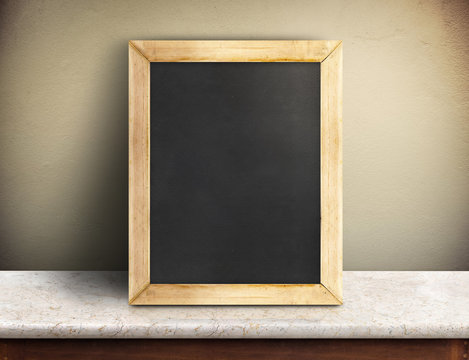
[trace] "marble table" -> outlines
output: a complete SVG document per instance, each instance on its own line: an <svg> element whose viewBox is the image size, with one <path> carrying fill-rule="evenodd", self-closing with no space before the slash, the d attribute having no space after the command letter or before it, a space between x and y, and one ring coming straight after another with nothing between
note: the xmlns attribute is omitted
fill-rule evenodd
<svg viewBox="0 0 469 360"><path fill-rule="evenodd" d="M338 306L129 306L127 302L127 272L0 271L0 338L469 338L469 272L344 272L344 305Z"/></svg>

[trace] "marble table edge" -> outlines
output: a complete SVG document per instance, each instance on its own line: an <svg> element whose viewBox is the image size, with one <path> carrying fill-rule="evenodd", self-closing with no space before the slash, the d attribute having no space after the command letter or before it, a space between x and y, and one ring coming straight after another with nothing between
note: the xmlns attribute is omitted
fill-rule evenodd
<svg viewBox="0 0 469 360"><path fill-rule="evenodd" d="M397 307L393 302L382 304L381 315L367 320L360 318L360 311L365 311L366 307L358 310L335 307L314 307L314 314L326 314L319 320L313 317L301 318L304 314L297 316L283 307L267 307L268 315L262 315L260 310L246 309L248 315L252 313L252 318L246 317L241 306L238 310L243 313L243 318L233 317L233 308L213 307L213 314L209 315L211 307L202 307L198 318L196 307L174 307L168 312L169 316L157 318L154 314L161 314L157 307L135 307L127 305L125 297L126 291L121 285L105 290L116 294L105 293L106 300L101 301L101 293L88 294L89 290L95 290L95 279L99 272L7 272L0 272L0 338L95 338L198 339L261 339L275 338L294 339L380 339L393 338L398 339L469 338L469 311L465 310L464 304L469 304L468 290L458 290L457 304L447 300L462 286L469 285L469 272L344 272L345 277L359 279L373 291L386 291L386 287L379 289L378 285L384 280L389 281L411 277L411 286L425 278L427 282L422 292L427 295L429 279L434 277L442 284L453 278L459 278L450 288L439 291L436 295L445 297L445 301L435 300L439 310L452 315L446 319L441 316L433 319L420 316L411 321L389 316ZM62 297L50 297L41 305L28 305L27 297L8 303L17 288L12 278L30 280L31 275L43 282L31 290L30 295L37 295L36 291L46 292L53 290L58 291ZM56 305L67 299L70 291L82 297L76 300L77 306L91 296L97 304L87 305L86 310L74 317L70 317L69 307L57 311L48 303L52 298ZM92 312L106 305L109 300L116 313L95 318ZM107 272L99 281L121 279L126 277L126 272ZM72 276L77 282L64 285ZM351 313L355 316L348 318L344 315ZM433 309L430 304L425 313ZM181 316L177 316L178 312L180 308ZM423 305L416 302L415 306Z"/></svg>

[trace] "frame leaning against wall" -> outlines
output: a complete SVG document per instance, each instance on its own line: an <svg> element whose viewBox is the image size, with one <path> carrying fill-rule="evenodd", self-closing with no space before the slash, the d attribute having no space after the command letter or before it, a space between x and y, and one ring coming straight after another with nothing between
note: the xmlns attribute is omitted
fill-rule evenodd
<svg viewBox="0 0 469 360"><path fill-rule="evenodd" d="M342 305L342 114L342 41L318 41L302 40L298 41L129 41L129 304L136 305ZM321 62L321 236L321 284L150 284L150 278L150 62Z"/></svg>

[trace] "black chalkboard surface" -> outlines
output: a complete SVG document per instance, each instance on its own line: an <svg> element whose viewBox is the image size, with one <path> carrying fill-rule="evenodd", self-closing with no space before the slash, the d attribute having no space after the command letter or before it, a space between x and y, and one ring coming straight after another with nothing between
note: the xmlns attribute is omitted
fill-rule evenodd
<svg viewBox="0 0 469 360"><path fill-rule="evenodd" d="M153 284L320 284L320 62L220 63L151 62L150 67L150 120L150 279Z"/></svg>

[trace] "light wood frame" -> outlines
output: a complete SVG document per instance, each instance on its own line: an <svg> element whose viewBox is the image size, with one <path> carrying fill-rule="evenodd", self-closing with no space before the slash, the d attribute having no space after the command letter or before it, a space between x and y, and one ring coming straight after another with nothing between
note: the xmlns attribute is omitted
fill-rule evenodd
<svg viewBox="0 0 469 360"><path fill-rule="evenodd" d="M311 41L129 41L129 304L136 305L337 305L342 304L342 111L342 41ZM150 284L150 101L150 62L321 62L321 265L320 284Z"/></svg>

